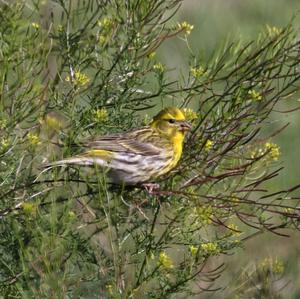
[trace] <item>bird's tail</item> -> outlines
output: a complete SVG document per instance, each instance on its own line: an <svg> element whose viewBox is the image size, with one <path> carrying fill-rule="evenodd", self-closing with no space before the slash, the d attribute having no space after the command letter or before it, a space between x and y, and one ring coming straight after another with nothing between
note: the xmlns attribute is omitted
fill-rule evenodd
<svg viewBox="0 0 300 299"><path fill-rule="evenodd" d="M95 164L105 164L103 163L98 163L100 162L99 159L96 159L92 157L80 156L74 156L76 157L72 157L65 159L48 163L42 166L45 168L49 168L62 166L69 165L70 165L91 166Z"/></svg>

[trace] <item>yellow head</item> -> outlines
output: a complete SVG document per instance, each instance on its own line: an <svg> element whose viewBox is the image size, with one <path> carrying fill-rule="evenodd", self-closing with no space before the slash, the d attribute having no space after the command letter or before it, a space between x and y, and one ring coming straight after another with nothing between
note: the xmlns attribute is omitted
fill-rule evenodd
<svg viewBox="0 0 300 299"><path fill-rule="evenodd" d="M158 113L153 119L150 125L155 130L166 138L172 141L183 141L184 136L186 131L187 131L191 128L191 124L186 121L183 112L179 109L175 107L167 107Z"/></svg>

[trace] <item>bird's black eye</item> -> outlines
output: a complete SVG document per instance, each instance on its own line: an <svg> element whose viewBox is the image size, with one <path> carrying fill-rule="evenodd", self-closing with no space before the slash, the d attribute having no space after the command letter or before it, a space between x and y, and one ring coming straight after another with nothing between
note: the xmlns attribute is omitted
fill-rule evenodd
<svg viewBox="0 0 300 299"><path fill-rule="evenodd" d="M176 122L175 119L169 119L168 122L174 124Z"/></svg>

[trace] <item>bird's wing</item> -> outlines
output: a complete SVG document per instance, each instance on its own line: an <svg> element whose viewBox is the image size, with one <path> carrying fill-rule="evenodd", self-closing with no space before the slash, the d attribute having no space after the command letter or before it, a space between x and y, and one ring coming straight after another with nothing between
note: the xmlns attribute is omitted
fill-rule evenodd
<svg viewBox="0 0 300 299"><path fill-rule="evenodd" d="M131 134L135 132L131 132L127 134L114 135L104 136L100 137L96 140L84 143L83 146L89 149L89 152L96 150L104 150L112 152L123 152L137 154L146 156L155 155L160 155L163 149L156 146L151 143L146 141L139 140L138 135Z"/></svg>

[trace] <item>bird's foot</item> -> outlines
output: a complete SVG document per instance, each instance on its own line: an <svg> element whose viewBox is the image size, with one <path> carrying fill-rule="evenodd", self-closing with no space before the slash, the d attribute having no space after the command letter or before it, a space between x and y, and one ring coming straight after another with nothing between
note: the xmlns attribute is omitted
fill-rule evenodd
<svg viewBox="0 0 300 299"><path fill-rule="evenodd" d="M157 183L144 183L143 186L147 191L148 193L152 195L157 193L155 192L157 191L160 189L160 185Z"/></svg>

